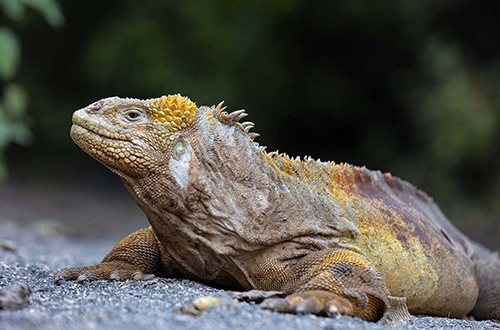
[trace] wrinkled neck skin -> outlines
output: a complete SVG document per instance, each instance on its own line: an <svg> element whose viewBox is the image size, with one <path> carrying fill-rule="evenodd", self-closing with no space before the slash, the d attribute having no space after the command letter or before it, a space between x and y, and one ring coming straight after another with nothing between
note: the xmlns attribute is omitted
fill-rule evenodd
<svg viewBox="0 0 500 330"><path fill-rule="evenodd" d="M340 235L356 236L358 229L340 214L340 207L325 197L313 193L309 186L292 177L281 174L273 164L267 161L265 153L238 127L202 117L195 128L196 132L183 141L190 153L186 176L172 176L173 160L140 178L122 177L124 183L146 215L162 245L182 267L183 271L205 279L213 279L227 263L239 264L238 259L245 258L248 252L262 251L280 244L286 244L288 249L296 249L298 254L303 254L304 249L311 251L336 247ZM205 116L207 109L201 107L199 116Z"/></svg>

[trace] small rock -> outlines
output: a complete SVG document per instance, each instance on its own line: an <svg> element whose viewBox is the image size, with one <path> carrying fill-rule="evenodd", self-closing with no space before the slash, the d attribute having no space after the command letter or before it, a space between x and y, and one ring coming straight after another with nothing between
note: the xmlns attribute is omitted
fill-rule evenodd
<svg viewBox="0 0 500 330"><path fill-rule="evenodd" d="M216 305L223 303L222 299L210 295L198 298L192 301L190 305L186 307L181 307L173 308L184 314L192 316L196 316L200 315L203 311Z"/></svg>
<svg viewBox="0 0 500 330"><path fill-rule="evenodd" d="M27 306L29 302L29 298L32 291L30 287L24 283L6 289L0 292L0 309L5 309L18 310L23 308Z"/></svg>
<svg viewBox="0 0 500 330"><path fill-rule="evenodd" d="M223 302L221 299L210 295L202 297L196 299L192 301L192 305L199 311L203 311L207 309Z"/></svg>
<svg viewBox="0 0 500 330"><path fill-rule="evenodd" d="M14 253L17 253L19 249L17 245L13 242L8 240L2 239L0 239L0 248L5 250L10 251Z"/></svg>

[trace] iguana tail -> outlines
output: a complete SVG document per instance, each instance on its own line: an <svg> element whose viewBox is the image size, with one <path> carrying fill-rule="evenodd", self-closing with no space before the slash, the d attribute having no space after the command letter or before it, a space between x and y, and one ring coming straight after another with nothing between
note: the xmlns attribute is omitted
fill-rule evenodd
<svg viewBox="0 0 500 330"><path fill-rule="evenodd" d="M479 289L479 293L477 301L473 309L470 314L479 320L486 319L495 319L500 320L500 257L498 252L491 252L486 248L479 244L474 242L474 254L472 258L474 265L477 280Z"/></svg>

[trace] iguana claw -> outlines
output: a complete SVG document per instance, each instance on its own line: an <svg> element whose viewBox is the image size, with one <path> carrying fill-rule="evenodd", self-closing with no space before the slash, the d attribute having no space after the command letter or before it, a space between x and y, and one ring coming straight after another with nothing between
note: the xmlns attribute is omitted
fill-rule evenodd
<svg viewBox="0 0 500 330"><path fill-rule="evenodd" d="M259 303L266 299L273 298L284 297L286 293L279 291L269 291L253 290L249 290L251 291L239 292L233 292L232 294L232 298L241 301L251 302L255 302Z"/></svg>

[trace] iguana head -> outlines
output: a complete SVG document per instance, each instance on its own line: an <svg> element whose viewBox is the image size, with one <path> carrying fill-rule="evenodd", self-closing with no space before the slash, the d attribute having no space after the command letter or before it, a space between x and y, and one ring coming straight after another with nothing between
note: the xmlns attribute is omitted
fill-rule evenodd
<svg viewBox="0 0 500 330"><path fill-rule="evenodd" d="M195 117L197 110L196 104L188 98L177 95L170 95L158 98L146 100L112 97L103 99L75 112L73 116L73 125L71 131L71 137L83 150L112 170L120 175L139 175L155 168L171 159L181 159L186 153L183 138L188 135L195 122Z"/></svg>

